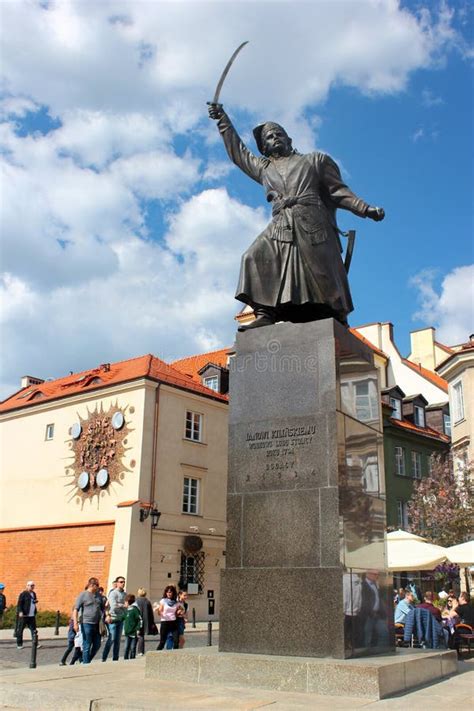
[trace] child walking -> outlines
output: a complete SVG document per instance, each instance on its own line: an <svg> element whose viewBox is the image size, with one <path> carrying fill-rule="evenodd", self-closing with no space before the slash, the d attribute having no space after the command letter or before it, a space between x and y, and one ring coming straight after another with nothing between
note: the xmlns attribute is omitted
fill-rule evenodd
<svg viewBox="0 0 474 711"><path fill-rule="evenodd" d="M139 608L136 603L135 595L131 594L127 594L125 598L125 603L126 613L124 621L124 635L126 639L124 659L134 659L136 655L138 632L142 625L142 620Z"/></svg>
<svg viewBox="0 0 474 711"><path fill-rule="evenodd" d="M65 666L68 657L70 652L74 650L74 653L70 663L70 665L74 665L76 661L82 662L82 651L81 646L75 645L75 641L76 633L74 629L74 621L71 616L69 623L68 634L67 638L68 644L67 648L60 662L60 666Z"/></svg>

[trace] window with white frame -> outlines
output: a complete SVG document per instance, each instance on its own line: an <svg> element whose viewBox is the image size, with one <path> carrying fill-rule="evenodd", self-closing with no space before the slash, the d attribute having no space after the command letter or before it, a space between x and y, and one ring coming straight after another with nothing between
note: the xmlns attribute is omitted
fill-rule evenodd
<svg viewBox="0 0 474 711"><path fill-rule="evenodd" d="M408 516L407 505L405 501L401 500L397 500L397 524L400 529L406 530L408 527Z"/></svg>
<svg viewBox="0 0 474 711"><path fill-rule="evenodd" d="M454 424L464 419L464 412L463 389L463 385L461 380L452 385L453 406Z"/></svg>
<svg viewBox="0 0 474 711"><path fill-rule="evenodd" d="M218 392L219 390L219 379L217 375L215 376L211 376L204 378L203 383L206 387L214 391Z"/></svg>
<svg viewBox="0 0 474 711"><path fill-rule="evenodd" d="M201 480L189 477L184 477L182 511L183 513L192 514L199 514L199 505L200 481Z"/></svg>
<svg viewBox="0 0 474 711"><path fill-rule="evenodd" d="M424 408L420 406L416 405L414 407L414 421L417 426L421 427L425 427L425 415Z"/></svg>
<svg viewBox="0 0 474 711"><path fill-rule="evenodd" d="M378 406L377 393L375 381L371 380L364 381L355 383L355 396L356 418L362 421L367 421L376 420L378 417Z"/></svg>
<svg viewBox="0 0 474 711"><path fill-rule="evenodd" d="M447 436L451 436L451 424L450 415L444 413L443 418L443 424L444 432Z"/></svg>
<svg viewBox="0 0 474 711"><path fill-rule="evenodd" d="M401 400L399 398L391 397L390 398L390 406L391 406L393 410L392 414L392 418L397 420L401 420L402 418Z"/></svg>
<svg viewBox="0 0 474 711"><path fill-rule="evenodd" d="M413 478L417 479L421 479L421 453L417 451L411 451L412 474Z"/></svg>
<svg viewBox="0 0 474 711"><path fill-rule="evenodd" d="M190 411L186 411L185 434L185 438L193 441L200 442L202 439L202 420L203 418L201 414Z"/></svg>
<svg viewBox="0 0 474 711"><path fill-rule="evenodd" d="M46 425L45 436L45 440L52 440L54 437L54 423L51 423Z"/></svg>
<svg viewBox="0 0 474 711"><path fill-rule="evenodd" d="M400 446L395 446L395 468L396 474L404 477L406 473L405 468L405 449Z"/></svg>

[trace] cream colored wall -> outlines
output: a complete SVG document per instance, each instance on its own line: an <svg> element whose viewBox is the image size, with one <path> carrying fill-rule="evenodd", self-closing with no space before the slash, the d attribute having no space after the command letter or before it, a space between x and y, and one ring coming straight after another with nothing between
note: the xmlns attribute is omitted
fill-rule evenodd
<svg viewBox="0 0 474 711"><path fill-rule="evenodd" d="M418 330L410 333L411 347L411 352L407 359L416 364L420 364L424 367L433 371L448 355L446 351L438 346L435 339L436 335L436 330L432 327Z"/></svg>
<svg viewBox="0 0 474 711"><path fill-rule="evenodd" d="M446 391L432 383L404 363L392 339L392 329L390 323L375 323L355 329L377 347L386 353L390 358L387 371L388 379L387 387L397 384L408 396L420 393L424 395L429 404L444 402L448 399Z"/></svg>
<svg viewBox="0 0 474 711"><path fill-rule="evenodd" d="M218 619L219 608L220 570L224 566L227 478L227 445L228 407L226 403L215 401L162 385L159 394L159 413L158 444L156 452L156 482L154 498L161 513L158 530L152 532L152 550L151 577L149 589L151 599L159 599L166 584L177 584L180 576L180 560L185 536L194 534L202 537L205 556L204 590L200 595L190 596L190 608L195 607L198 619ZM181 513L184 475L201 480L199 515ZM185 440L185 414L187 410L203 414L203 443L196 443ZM216 601L216 616L208 617L207 590L213 590Z"/></svg>
<svg viewBox="0 0 474 711"><path fill-rule="evenodd" d="M452 445L453 449L465 442L468 450L468 457L471 461L474 457L474 366L470 366L460 371L455 371L449 378L449 389L451 420L451 425ZM453 417L454 410L453 399L453 384L457 383L460 379L462 381L463 391L464 413L464 419L455 424Z"/></svg>
<svg viewBox="0 0 474 711"><path fill-rule="evenodd" d="M225 533L225 507L227 488L227 438L228 408L227 404L200 397L162 385L160 393L158 441L156 467L156 479L155 498L162 513L160 528L171 530L178 530L190 533L190 526L197 526L201 534L209 534L209 527L215 528L218 535ZM181 514L183 479L185 475L200 479L202 492L199 515ZM203 414L203 443L196 443L184 439L186 410L190 410Z"/></svg>
<svg viewBox="0 0 474 711"><path fill-rule="evenodd" d="M116 504L124 500L138 498L139 485L142 463L142 425L144 413L145 391L143 382L107 388L104 398L98 391L57 401L27 407L17 412L3 414L0 418L0 489L1 493L0 514L2 528L27 527L89 521L116 520ZM69 429L79 416L86 418L88 410L93 412L100 404L106 412L112 404L123 409L133 407L135 413L126 412L126 421L131 430L127 437L129 447L122 462L132 470L125 472L120 484L112 484L97 497L84 501L73 487L67 485L73 478L66 475L67 466L72 462L70 446L71 440ZM54 423L54 439L45 441L46 424ZM129 467L132 459L137 463L134 468Z"/></svg>

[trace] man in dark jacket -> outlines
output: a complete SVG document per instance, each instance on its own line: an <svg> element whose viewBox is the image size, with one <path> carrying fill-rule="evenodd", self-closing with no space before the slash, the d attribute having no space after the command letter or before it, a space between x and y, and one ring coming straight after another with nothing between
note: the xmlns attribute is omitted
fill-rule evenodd
<svg viewBox="0 0 474 711"><path fill-rule="evenodd" d="M474 628L474 608L471 603L470 598L467 592L461 592L459 596L459 604L455 611L458 615L462 623L467 624Z"/></svg>
<svg viewBox="0 0 474 711"><path fill-rule="evenodd" d="M389 641L388 634L388 626L386 606L386 593L379 585L379 571L372 569L367 571L362 582L361 591L361 605L360 616L363 623L364 646L369 647L375 646L379 647L388 646Z"/></svg>
<svg viewBox="0 0 474 711"><path fill-rule="evenodd" d="M278 320L301 322L333 317L346 324L348 315L353 309L346 272L341 256L341 246L335 217L337 208L348 210L361 217L378 221L384 218L384 209L371 206L353 193L343 181L338 166L328 155L320 152L301 154L293 149L291 139L279 124L268 122L257 126L253 132L261 157L255 155L244 145L221 104L210 104L209 117L216 120L230 159L251 178L263 185L268 201L272 203L272 220L243 256L236 299L252 306L257 317L251 324L238 328L242 330L269 325Z"/></svg>
<svg viewBox="0 0 474 711"><path fill-rule="evenodd" d="M0 628L2 625L4 612L5 612L7 605L6 597L4 593L5 585L2 583L0 583Z"/></svg>
<svg viewBox="0 0 474 711"><path fill-rule="evenodd" d="M23 649L23 632L26 625L30 629L32 640L34 639L36 632L36 628L37 598L35 590L35 583L29 580L26 585L26 589L20 593L18 600L17 607L18 622L17 623L17 649Z"/></svg>

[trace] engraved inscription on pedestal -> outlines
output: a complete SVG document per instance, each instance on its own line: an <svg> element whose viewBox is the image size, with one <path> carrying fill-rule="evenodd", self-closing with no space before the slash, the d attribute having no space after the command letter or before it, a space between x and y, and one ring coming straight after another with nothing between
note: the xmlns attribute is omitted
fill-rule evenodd
<svg viewBox="0 0 474 711"><path fill-rule="evenodd" d="M250 426L246 424L231 426L232 451L233 465L229 481L229 492L237 492L311 487L328 484L328 466L326 454L327 426L327 418L321 415L317 417L286 418L278 420L260 421Z"/></svg>

